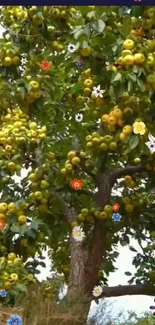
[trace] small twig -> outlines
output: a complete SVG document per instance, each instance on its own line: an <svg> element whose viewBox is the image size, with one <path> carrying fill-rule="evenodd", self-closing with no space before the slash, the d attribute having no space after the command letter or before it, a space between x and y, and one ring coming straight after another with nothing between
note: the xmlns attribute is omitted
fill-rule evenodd
<svg viewBox="0 0 155 325"><path fill-rule="evenodd" d="M92 192L86 189L82 189L76 193L80 195L81 194L93 197L95 200L95 193ZM55 189L56 192L62 192L66 189L68 190L66 191L73 192L73 190L68 186L61 186Z"/></svg>

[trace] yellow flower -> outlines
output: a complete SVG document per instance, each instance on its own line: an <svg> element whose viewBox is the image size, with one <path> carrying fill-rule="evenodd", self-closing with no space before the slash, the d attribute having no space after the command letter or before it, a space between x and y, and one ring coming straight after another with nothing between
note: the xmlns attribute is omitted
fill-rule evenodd
<svg viewBox="0 0 155 325"><path fill-rule="evenodd" d="M133 127L133 132L136 134L144 135L146 131L146 125L142 122L134 122Z"/></svg>

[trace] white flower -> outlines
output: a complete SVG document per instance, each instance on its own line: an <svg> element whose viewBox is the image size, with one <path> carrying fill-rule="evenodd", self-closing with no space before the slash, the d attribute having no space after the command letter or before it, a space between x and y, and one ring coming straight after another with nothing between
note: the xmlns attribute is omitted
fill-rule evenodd
<svg viewBox="0 0 155 325"><path fill-rule="evenodd" d="M85 235L85 234L83 230L80 226L77 226L73 228L72 232L73 238L77 241L82 241L84 239Z"/></svg>
<svg viewBox="0 0 155 325"><path fill-rule="evenodd" d="M148 134L148 137L151 142L155 143L155 137L150 134Z"/></svg>
<svg viewBox="0 0 155 325"><path fill-rule="evenodd" d="M151 257L155 258L155 252L154 250L151 254Z"/></svg>
<svg viewBox="0 0 155 325"><path fill-rule="evenodd" d="M152 155L155 151L155 137L150 134L149 133L148 137L150 141L149 141L145 143L146 145L150 150L150 151Z"/></svg>
<svg viewBox="0 0 155 325"><path fill-rule="evenodd" d="M102 286L98 285L99 286L95 286L92 292L92 293L94 297L98 297L102 294L103 290Z"/></svg>
<svg viewBox="0 0 155 325"><path fill-rule="evenodd" d="M103 97L103 92L104 94L105 90L101 90L100 87L100 85L96 86L98 87L93 87L92 95L95 95L97 97Z"/></svg>
<svg viewBox="0 0 155 325"><path fill-rule="evenodd" d="M76 50L76 46L73 44L69 44L68 47L68 51L72 53Z"/></svg>
<svg viewBox="0 0 155 325"><path fill-rule="evenodd" d="M75 116L75 120L78 122L81 122L83 119L83 115L79 113L78 112Z"/></svg>
<svg viewBox="0 0 155 325"><path fill-rule="evenodd" d="M21 61L22 65L25 65L27 63L27 59L26 58L22 58Z"/></svg>

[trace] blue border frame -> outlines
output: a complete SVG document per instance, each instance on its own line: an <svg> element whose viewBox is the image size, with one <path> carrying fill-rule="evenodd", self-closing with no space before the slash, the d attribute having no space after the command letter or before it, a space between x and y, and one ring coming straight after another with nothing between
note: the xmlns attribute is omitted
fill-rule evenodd
<svg viewBox="0 0 155 325"><path fill-rule="evenodd" d="M0 5L7 6L23 6L21 5L28 6L32 5L41 6L45 5L48 6L57 6L61 5L76 6L86 6L90 5L101 6L138 6L155 6L155 0L25 0L22 4L21 0L0 0Z"/></svg>

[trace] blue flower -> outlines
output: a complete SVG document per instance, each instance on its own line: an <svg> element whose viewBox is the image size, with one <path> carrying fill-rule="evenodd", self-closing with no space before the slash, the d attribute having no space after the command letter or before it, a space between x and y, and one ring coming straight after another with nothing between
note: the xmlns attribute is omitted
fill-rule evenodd
<svg viewBox="0 0 155 325"><path fill-rule="evenodd" d="M22 322L20 317L18 316L11 315L9 320L7 320L7 325L22 325Z"/></svg>
<svg viewBox="0 0 155 325"><path fill-rule="evenodd" d="M82 68L84 64L83 62L79 60L80 61L76 61L75 63L78 68Z"/></svg>
<svg viewBox="0 0 155 325"><path fill-rule="evenodd" d="M122 216L118 213L115 213L112 215L112 219L115 221L120 221L121 217Z"/></svg>
<svg viewBox="0 0 155 325"><path fill-rule="evenodd" d="M6 297L7 293L5 289L1 290L0 291L0 296L2 297Z"/></svg>

